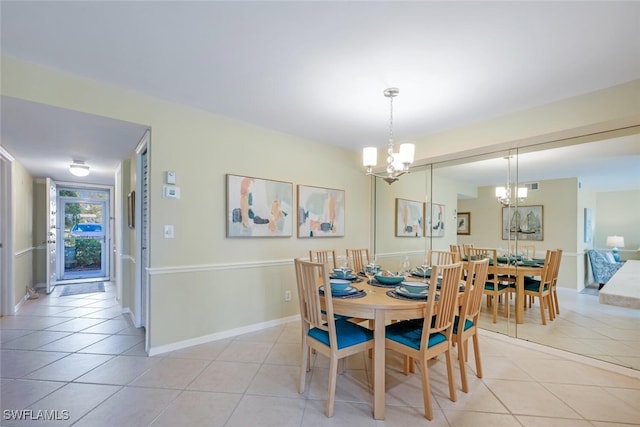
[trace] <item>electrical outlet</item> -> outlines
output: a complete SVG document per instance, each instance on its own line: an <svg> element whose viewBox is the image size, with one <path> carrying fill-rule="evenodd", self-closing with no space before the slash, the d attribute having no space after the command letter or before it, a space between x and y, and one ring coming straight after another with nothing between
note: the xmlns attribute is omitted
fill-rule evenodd
<svg viewBox="0 0 640 427"><path fill-rule="evenodd" d="M290 290L286 290L284 294L284 300L287 301L291 301L291 292Z"/></svg>

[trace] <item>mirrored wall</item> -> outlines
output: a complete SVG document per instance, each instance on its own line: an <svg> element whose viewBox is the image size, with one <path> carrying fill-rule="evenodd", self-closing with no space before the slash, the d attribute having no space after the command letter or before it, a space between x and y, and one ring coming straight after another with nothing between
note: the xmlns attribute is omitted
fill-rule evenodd
<svg viewBox="0 0 640 427"><path fill-rule="evenodd" d="M476 247L495 248L499 256L513 256L526 260L544 259L547 249L562 249L558 286L560 312L552 322L546 316L546 325L542 325L539 301L526 302L517 320L514 293L508 293L498 303L498 316L494 324L490 307L483 301L482 328L640 370L640 338L636 332L640 311L598 303L598 284L593 282L586 250L593 248L606 250L606 235L617 232L610 214L614 202L619 212L633 207L632 198L640 200L640 181L628 175L631 182L622 185L612 176L620 172L619 168L637 167L640 156L640 133L602 140L565 141L491 153L467 158L417 167L391 186L379 179L375 183L375 234L373 240L376 260L383 268L395 271L402 270L402 261L408 256L412 267L422 264L428 249L449 250L451 245L471 244ZM618 216L628 247L622 254L623 259L640 259L640 216L629 217L623 214ZM589 177L581 168L589 166L593 153L599 153L600 160L612 164L611 177ZM511 200L498 200L496 187L510 188ZM527 188L526 198L521 190L519 198L517 188Z"/></svg>

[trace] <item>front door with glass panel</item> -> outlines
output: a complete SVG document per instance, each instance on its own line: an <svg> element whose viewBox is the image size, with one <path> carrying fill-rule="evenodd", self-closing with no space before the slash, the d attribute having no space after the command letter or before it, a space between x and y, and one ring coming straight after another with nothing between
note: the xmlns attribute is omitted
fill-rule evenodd
<svg viewBox="0 0 640 427"><path fill-rule="evenodd" d="M59 193L59 205L63 213L60 217L62 223L61 227L64 231L64 251L59 268L63 280L103 278L108 276L109 268L108 249L108 191L103 191L76 189L61 189Z"/></svg>

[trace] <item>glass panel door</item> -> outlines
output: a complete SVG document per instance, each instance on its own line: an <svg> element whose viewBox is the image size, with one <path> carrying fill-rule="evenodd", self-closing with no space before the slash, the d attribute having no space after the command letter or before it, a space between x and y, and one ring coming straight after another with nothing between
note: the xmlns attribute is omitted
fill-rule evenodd
<svg viewBox="0 0 640 427"><path fill-rule="evenodd" d="M63 280L103 277L107 276L108 266L107 235L107 224L108 214L106 201L72 199L61 197L62 205L64 209L64 253Z"/></svg>

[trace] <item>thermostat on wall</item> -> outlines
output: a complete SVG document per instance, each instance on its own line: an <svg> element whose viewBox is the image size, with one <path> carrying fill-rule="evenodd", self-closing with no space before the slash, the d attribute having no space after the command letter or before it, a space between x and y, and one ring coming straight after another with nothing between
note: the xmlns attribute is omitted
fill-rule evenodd
<svg viewBox="0 0 640 427"><path fill-rule="evenodd" d="M165 185L163 186L163 190L162 197L165 199L179 199L180 197L180 188L176 186Z"/></svg>
<svg viewBox="0 0 640 427"><path fill-rule="evenodd" d="M166 183L169 184L175 185L176 183L176 175L175 171L166 171Z"/></svg>

